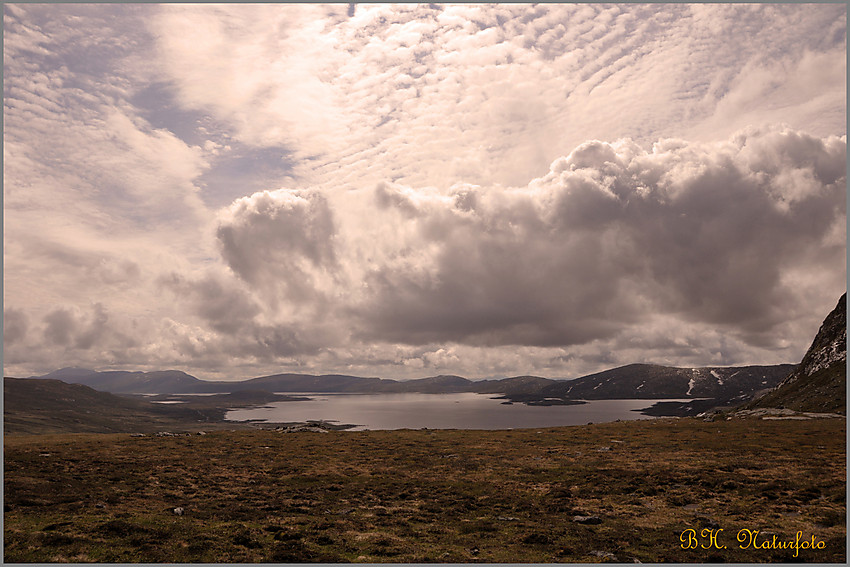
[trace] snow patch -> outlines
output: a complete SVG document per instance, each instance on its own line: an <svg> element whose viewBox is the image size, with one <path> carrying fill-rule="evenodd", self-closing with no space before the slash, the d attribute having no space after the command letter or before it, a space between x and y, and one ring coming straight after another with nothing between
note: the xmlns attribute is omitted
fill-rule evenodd
<svg viewBox="0 0 850 567"><path fill-rule="evenodd" d="M810 376L820 370L829 366L834 363L842 360L846 360L846 348L845 343L846 339L843 336L835 338L827 348L822 349L815 353L814 359L805 370L806 376Z"/></svg>
<svg viewBox="0 0 850 567"><path fill-rule="evenodd" d="M714 370L709 371L717 380L718 385L722 386L724 384L724 380L723 377Z"/></svg>

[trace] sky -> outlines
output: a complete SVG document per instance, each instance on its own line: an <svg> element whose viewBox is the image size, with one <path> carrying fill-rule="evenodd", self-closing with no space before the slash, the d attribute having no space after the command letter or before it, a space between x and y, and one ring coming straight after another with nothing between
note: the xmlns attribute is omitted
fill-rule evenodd
<svg viewBox="0 0 850 567"><path fill-rule="evenodd" d="M229 380L283 372L338 373L400 379L455 373L473 379L522 375L571 378L638 361L685 367L796 363L846 287L846 6L842 4L419 4L4 4L4 373L25 377L72 365L99 370L182 370L202 379Z"/></svg>

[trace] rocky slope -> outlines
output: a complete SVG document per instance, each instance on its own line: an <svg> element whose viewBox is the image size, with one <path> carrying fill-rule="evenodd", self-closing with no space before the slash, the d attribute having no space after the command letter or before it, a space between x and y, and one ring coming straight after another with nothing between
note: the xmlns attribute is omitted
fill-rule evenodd
<svg viewBox="0 0 850 567"><path fill-rule="evenodd" d="M826 317L811 346L798 366L772 391L748 405L743 409L772 408L784 408L804 412L819 412L846 413L846 295L845 293L831 313Z"/></svg>

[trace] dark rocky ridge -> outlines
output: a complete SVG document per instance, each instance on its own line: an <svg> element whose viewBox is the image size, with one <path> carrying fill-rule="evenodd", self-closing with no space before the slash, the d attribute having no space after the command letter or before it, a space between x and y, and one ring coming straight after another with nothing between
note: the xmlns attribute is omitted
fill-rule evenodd
<svg viewBox="0 0 850 567"><path fill-rule="evenodd" d="M812 344L798 366L773 390L744 407L743 409L772 408L785 408L803 412L846 413L846 292L823 322Z"/></svg>

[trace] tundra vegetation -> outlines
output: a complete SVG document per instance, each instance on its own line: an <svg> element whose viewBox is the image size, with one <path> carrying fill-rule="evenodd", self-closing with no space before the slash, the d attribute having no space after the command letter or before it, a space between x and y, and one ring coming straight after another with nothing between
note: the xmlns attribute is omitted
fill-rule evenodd
<svg viewBox="0 0 850 567"><path fill-rule="evenodd" d="M509 431L432 430L292 432L258 429L168 435L88 434L6 435L5 440L4 561L9 562L600 562L846 562L846 451L844 418L793 420L719 417L715 421L681 418ZM760 530L755 543L742 550L735 535L741 530ZM691 550L680 538L688 530L708 534ZM799 550L781 546L801 532L801 540L820 544Z"/></svg>

